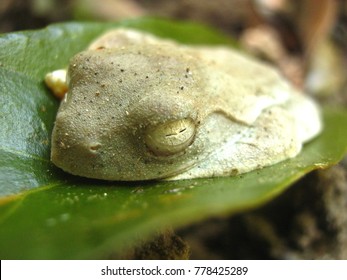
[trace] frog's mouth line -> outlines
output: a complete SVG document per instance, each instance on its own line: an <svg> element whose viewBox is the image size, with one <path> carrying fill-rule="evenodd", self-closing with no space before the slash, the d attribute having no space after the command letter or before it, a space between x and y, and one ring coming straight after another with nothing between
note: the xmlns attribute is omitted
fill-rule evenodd
<svg viewBox="0 0 347 280"><path fill-rule="evenodd" d="M185 172L191 169L196 166L199 162L196 162L189 165L187 165L172 172L169 172L161 177L151 179L154 180L162 180L167 181L174 180L170 178L172 178L178 175L180 175Z"/></svg>
<svg viewBox="0 0 347 280"><path fill-rule="evenodd" d="M168 181L179 180L174 177L181 175L190 170L196 167L200 164L207 160L209 157L213 157L216 154L221 153L221 152L223 149L223 147L219 147L218 149L214 150L207 154L203 157L201 156L197 159L194 161L189 162L177 169L171 172L169 172L162 176L156 178L150 179L153 180L159 180ZM181 179L182 178L178 179L181 180Z"/></svg>
<svg viewBox="0 0 347 280"><path fill-rule="evenodd" d="M174 170L166 172L164 175L164 173L159 176L148 179L146 180L161 180L165 181L176 180L171 178L173 178L194 168L203 162L209 157L213 155L215 153L220 151L220 149L216 149L218 150L211 151L210 153L206 154L203 156L199 155L199 157L187 162L183 165ZM139 181L142 179L138 180Z"/></svg>

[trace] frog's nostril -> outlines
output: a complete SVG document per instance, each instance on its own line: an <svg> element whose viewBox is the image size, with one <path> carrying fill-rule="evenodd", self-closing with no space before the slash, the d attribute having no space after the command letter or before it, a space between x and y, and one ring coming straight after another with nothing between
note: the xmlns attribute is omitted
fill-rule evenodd
<svg viewBox="0 0 347 280"><path fill-rule="evenodd" d="M101 144L97 142L93 143L92 142L89 146L89 150L94 153L96 153L99 149L101 146Z"/></svg>

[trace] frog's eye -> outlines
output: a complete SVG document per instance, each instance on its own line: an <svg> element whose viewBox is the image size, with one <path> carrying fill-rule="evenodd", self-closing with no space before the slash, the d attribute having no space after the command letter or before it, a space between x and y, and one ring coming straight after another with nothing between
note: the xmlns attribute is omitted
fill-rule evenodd
<svg viewBox="0 0 347 280"><path fill-rule="evenodd" d="M188 118L184 119L171 121L157 125L157 126L147 128L145 136L145 141L149 149L155 154L159 156L167 156L171 155L176 154L185 150L193 142L196 130L196 127L192 119Z"/></svg>

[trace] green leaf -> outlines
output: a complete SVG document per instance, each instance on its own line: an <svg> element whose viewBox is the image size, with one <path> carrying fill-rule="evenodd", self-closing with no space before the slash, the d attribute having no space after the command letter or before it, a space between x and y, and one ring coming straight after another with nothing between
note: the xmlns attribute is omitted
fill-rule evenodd
<svg viewBox="0 0 347 280"><path fill-rule="evenodd" d="M261 205L282 192L292 183L311 170L336 164L347 151L347 112L342 110L324 110L324 130L322 134L306 146L298 157L257 171L234 177L188 180L169 182L143 182L125 183L90 180L69 175L56 168L49 162L50 136L58 104L45 87L42 81L45 73L66 66L71 56L83 49L94 38L106 30L118 26L127 26L150 31L158 35L172 38L186 43L231 44L230 40L210 29L193 24L172 22L154 19L144 19L117 24L75 23L54 25L42 30L7 34L0 36L0 120L0 223L0 259L51 259L106 258L110 255L119 255L126 246L132 246L141 238L148 237L167 226L180 227L216 215L228 215Z"/></svg>

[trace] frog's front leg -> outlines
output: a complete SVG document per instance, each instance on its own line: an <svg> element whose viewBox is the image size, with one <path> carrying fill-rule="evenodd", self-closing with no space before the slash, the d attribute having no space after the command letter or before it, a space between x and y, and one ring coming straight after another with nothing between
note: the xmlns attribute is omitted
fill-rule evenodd
<svg viewBox="0 0 347 280"><path fill-rule="evenodd" d="M62 99L63 99L68 90L67 79L67 70L65 69L60 69L54 71L47 74L46 75L44 80L46 85L53 93L57 98Z"/></svg>

